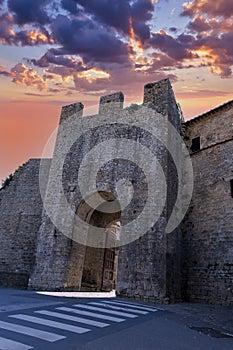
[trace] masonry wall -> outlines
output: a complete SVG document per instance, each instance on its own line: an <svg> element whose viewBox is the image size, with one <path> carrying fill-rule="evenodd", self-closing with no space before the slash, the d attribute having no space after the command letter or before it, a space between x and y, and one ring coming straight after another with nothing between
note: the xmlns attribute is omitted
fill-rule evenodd
<svg viewBox="0 0 233 350"><path fill-rule="evenodd" d="M192 202L187 215L182 225L183 241L183 298L188 301L223 304L233 304L233 199L231 194L230 181L233 177L233 104L229 103L195 120L186 123L186 141L189 148L191 148L192 138L200 136L201 150L191 154L194 172L194 189Z"/></svg>
<svg viewBox="0 0 233 350"><path fill-rule="evenodd" d="M0 261L0 285L5 286L17 286L26 287L28 282L29 276L32 271L35 260L35 248L37 235L41 220L42 205L39 188L39 169L40 159L31 159L16 172L11 181L5 188L0 190L0 246L1 250Z"/></svg>
<svg viewBox="0 0 233 350"><path fill-rule="evenodd" d="M72 241L72 239L65 235L54 225L45 209L44 208L41 218L41 223L38 236L35 257L35 265L29 280L29 289L53 290L57 291L66 290L79 290L81 286L82 272L85 254L85 247L77 243ZM54 152L50 168L42 160L42 170L45 174L48 174L47 179L52 182L57 181L57 177L63 172L63 168L59 168L55 175L52 169L56 168L59 158L64 152L66 143L69 138L70 126L75 127L75 120L82 115L83 105L79 103L63 107L60 119L60 126L58 130L57 138ZM50 202L54 212L63 220L63 214L59 212L59 201L64 189L60 188L52 194L48 201ZM68 197L72 197L74 193L74 183L67 182L65 191ZM45 178L44 187L44 200L46 204L47 182ZM69 123L66 122L69 118Z"/></svg>

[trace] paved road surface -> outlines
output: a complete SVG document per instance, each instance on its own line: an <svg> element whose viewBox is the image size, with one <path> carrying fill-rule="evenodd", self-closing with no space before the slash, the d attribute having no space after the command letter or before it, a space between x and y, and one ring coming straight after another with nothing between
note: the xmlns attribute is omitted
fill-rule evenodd
<svg viewBox="0 0 233 350"><path fill-rule="evenodd" d="M150 304L129 301L113 297L109 298L65 298L61 295L56 297L41 295L30 292L8 291L4 290L3 296L0 302L0 350L7 350L85 350L167 350L228 350L233 349L233 338L215 338L199 332L190 328L193 324L186 324L179 319L176 314ZM204 324L199 324L198 326L207 326Z"/></svg>

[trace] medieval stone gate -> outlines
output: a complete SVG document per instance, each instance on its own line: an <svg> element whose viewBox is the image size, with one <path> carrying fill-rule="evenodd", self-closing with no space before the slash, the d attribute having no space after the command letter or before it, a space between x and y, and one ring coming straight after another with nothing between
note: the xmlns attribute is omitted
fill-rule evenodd
<svg viewBox="0 0 233 350"><path fill-rule="evenodd" d="M124 98L121 92L102 98L100 102L99 115L82 117L83 105L80 103L63 107L61 117L54 154L50 169L49 182L53 182L61 171L62 189L60 194L58 187L51 190L46 202L54 204L43 215L37 246L35 269L30 278L29 287L57 290L110 290L116 287L118 294L163 301L167 297L174 300L180 300L180 262L179 258L180 242L180 227L176 228L171 235L166 233L166 226L177 196L177 173L165 147L161 145L156 145L150 134L141 129L134 126L135 121L141 116L143 110L123 109L123 102ZM141 214L150 190L143 170L131 160L123 159L114 159L114 154L109 154L109 161L100 168L96 175L96 193L104 198L107 207L113 203L117 205L116 184L123 181L125 192L129 181L133 189L133 197L122 213L120 207L111 213L95 206L95 210L83 200L81 192L77 182L77 178L83 159L97 146L102 142L109 143L113 138L131 140L141 143L154 150L169 184L172 179L172 186L168 185L166 195L168 199L159 218L142 237L136 235L137 239L132 239L130 244L117 247L117 237L120 233L117 226L126 225L133 219ZM144 100L144 106L150 105L151 111L150 121L151 125L158 123L156 119L156 114L173 124L178 131L181 124L181 116L169 80L165 80L158 83L145 85ZM84 244L77 239L75 230L80 230L80 223L69 221L60 210L63 193L70 206L76 214L75 221L77 216L90 225ZM93 246L88 237L96 237L97 226L105 229L104 246ZM71 139L73 130L82 127L82 120L90 126L82 132L80 137L74 140L69 148L67 141ZM65 235L52 223L48 213L51 209L57 219L56 226L61 225L62 218L67 221ZM82 180L89 182L96 160L94 159L88 163L82 176ZM153 164L149 164L150 172L161 181ZM157 191L157 201L162 203L162 194ZM66 151L63 162L59 163L61 153ZM151 213L149 207L146 219L150 220ZM107 114L112 124L104 122ZM97 128L92 126L95 120L100 123ZM141 227L135 226L132 230L140 231ZM106 246L106 240L113 242ZM134 152L138 152L136 145Z"/></svg>

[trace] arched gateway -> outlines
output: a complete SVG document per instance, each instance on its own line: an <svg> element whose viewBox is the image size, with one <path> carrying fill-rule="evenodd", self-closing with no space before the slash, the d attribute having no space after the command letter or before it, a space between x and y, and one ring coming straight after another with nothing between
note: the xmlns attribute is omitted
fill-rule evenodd
<svg viewBox="0 0 233 350"><path fill-rule="evenodd" d="M166 226L177 196L177 175L172 161L165 146L140 127L135 126L135 122L149 122L152 127L160 128L159 118L163 117L164 125L170 122L179 130L181 123L181 116L169 80L166 79L157 83L145 85L144 105L123 109L123 93L118 93L101 98L100 102L99 115L82 117L83 105L79 103L63 107L44 201L48 203L43 215L38 239L35 268L30 278L29 287L34 289L59 290L91 290L96 291L116 289L118 294L153 301L180 300L180 230L178 226L171 234L166 234ZM139 156L140 148L145 149L156 158L158 163L146 161L145 156ZM151 117L147 114L142 119L146 107L152 110ZM152 187L147 176L157 179ZM166 141L170 138L166 130L162 130ZM149 206L147 201L151 197L151 203L158 203ZM119 143L125 147L121 153ZM96 190L97 198L91 197ZM114 202L115 208L108 210ZM144 162L147 170L142 169ZM163 181L168 183L167 189ZM56 187L58 181L60 187ZM119 155L115 156L117 150ZM52 185L52 190L48 189Z"/></svg>

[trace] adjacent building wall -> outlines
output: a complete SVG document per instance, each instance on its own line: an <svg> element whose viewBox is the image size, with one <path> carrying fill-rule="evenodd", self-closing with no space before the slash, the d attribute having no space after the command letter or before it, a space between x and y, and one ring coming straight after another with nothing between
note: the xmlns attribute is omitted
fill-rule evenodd
<svg viewBox="0 0 233 350"><path fill-rule="evenodd" d="M185 300L199 302L225 304L233 304L233 201L230 182L233 178L233 103L232 101L200 117L186 123L186 139L187 145L190 149L192 143L192 139L196 137L200 137L200 150L195 152L190 151L194 170L194 189L192 202L187 215L182 225L183 241L183 296Z"/></svg>

